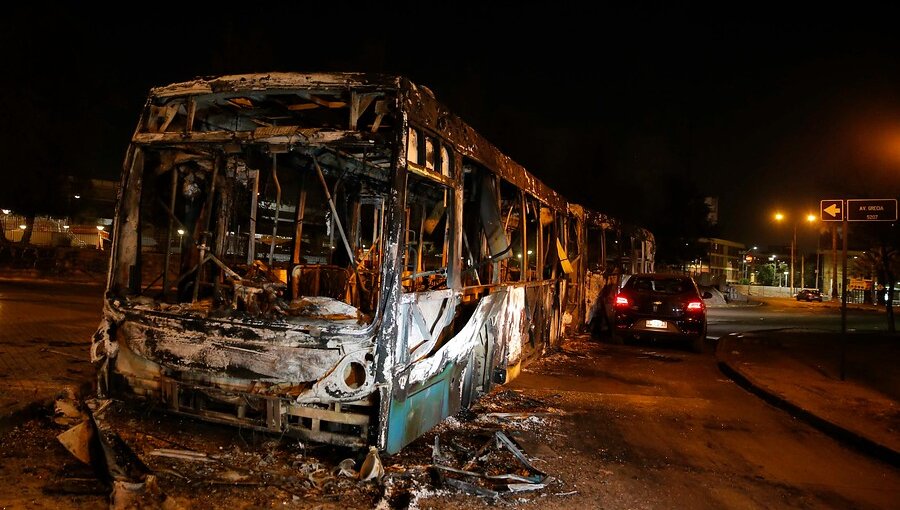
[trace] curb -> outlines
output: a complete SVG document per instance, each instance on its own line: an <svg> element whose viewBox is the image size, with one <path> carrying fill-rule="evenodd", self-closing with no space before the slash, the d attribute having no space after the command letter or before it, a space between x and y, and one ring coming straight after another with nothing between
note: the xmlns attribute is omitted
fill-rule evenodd
<svg viewBox="0 0 900 510"><path fill-rule="evenodd" d="M763 385L757 384L744 374L719 357L718 352L726 342L718 342L716 355L718 367L722 373L731 379L742 388L759 397L766 402L789 413L796 418L802 419L815 428L835 439L852 447L865 454L890 464L896 467L900 467L900 452L872 440L814 414L807 410L766 389Z"/></svg>

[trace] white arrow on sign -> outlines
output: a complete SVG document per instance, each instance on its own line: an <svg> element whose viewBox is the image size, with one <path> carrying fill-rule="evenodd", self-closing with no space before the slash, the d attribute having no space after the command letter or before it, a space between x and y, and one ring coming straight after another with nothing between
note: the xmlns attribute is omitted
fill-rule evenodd
<svg viewBox="0 0 900 510"><path fill-rule="evenodd" d="M837 204L833 204L828 207L824 209L824 211L833 217L837 217L837 215L841 213L841 209Z"/></svg>

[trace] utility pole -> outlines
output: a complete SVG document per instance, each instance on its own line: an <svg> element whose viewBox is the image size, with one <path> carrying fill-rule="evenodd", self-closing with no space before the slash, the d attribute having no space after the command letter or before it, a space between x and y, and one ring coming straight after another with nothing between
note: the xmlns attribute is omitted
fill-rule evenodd
<svg viewBox="0 0 900 510"><path fill-rule="evenodd" d="M791 296L794 292L794 264L795 252L797 229L797 223L795 220L794 224L793 237L791 247L791 258L790 273L791 271L790 280Z"/></svg>
<svg viewBox="0 0 900 510"><path fill-rule="evenodd" d="M805 283L805 261L804 259L801 255L800 257L801 275L799 288L801 289L806 288Z"/></svg>
<svg viewBox="0 0 900 510"><path fill-rule="evenodd" d="M847 335L847 285L848 281L847 274L847 258L848 236L848 220L846 212L843 216L842 225L843 258L842 262L841 289L842 300L841 309L841 345L840 368L840 380L845 380L846 351Z"/></svg>
<svg viewBox="0 0 900 510"><path fill-rule="evenodd" d="M818 289L823 290L820 284L820 252L821 233L822 235L821 229L817 233L816 261L815 278L815 287Z"/></svg>
<svg viewBox="0 0 900 510"><path fill-rule="evenodd" d="M832 273L831 296L834 300L838 297L837 282L837 224L832 222L832 256L833 268Z"/></svg>

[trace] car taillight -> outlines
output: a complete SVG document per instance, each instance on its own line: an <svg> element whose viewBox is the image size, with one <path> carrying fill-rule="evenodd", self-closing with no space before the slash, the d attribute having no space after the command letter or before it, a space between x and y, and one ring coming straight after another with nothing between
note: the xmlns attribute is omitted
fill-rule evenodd
<svg viewBox="0 0 900 510"><path fill-rule="evenodd" d="M629 301L626 296L621 295L617 295L615 299L615 307L618 308L624 308L629 306L630 305Z"/></svg>
<svg viewBox="0 0 900 510"><path fill-rule="evenodd" d="M695 312L702 311L704 307L704 305L702 301L690 301L692 302L688 302L687 307L686 307L688 311Z"/></svg>

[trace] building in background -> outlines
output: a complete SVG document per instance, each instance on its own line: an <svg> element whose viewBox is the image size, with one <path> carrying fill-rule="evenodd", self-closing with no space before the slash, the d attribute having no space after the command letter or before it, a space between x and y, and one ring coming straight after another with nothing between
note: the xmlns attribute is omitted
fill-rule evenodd
<svg viewBox="0 0 900 510"><path fill-rule="evenodd" d="M743 258L746 252L746 246L739 242L716 238L701 238L697 241L705 247L705 256L690 266L690 272L701 285L713 285L722 286L727 283L738 283L743 275Z"/></svg>

